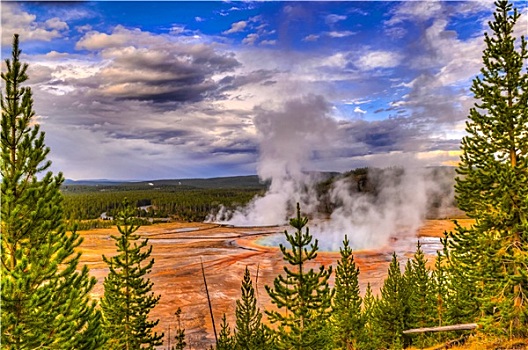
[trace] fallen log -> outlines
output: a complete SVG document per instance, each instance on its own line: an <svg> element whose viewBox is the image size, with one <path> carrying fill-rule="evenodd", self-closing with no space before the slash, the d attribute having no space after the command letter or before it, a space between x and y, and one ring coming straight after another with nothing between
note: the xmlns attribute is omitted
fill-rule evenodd
<svg viewBox="0 0 528 350"><path fill-rule="evenodd" d="M416 333L433 332L454 331L461 330L469 330L477 328L477 324L475 323L470 323L468 324L462 324L445 326L431 327L420 328L407 330L403 331L403 334L412 334Z"/></svg>

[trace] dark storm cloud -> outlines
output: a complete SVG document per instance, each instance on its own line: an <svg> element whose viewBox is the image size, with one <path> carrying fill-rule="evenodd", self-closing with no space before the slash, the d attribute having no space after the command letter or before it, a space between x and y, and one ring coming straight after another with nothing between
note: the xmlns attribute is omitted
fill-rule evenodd
<svg viewBox="0 0 528 350"><path fill-rule="evenodd" d="M270 80L280 71L274 70L259 69L259 70L252 71L242 75L229 75L222 79L219 83L224 86L222 90L235 90L242 87L246 85L253 84L272 85L274 82Z"/></svg>
<svg viewBox="0 0 528 350"><path fill-rule="evenodd" d="M222 154L245 154L258 155L258 148L256 144L252 142L242 143L236 142L230 144L225 147L219 147L210 149L211 154L217 155Z"/></svg>
<svg viewBox="0 0 528 350"><path fill-rule="evenodd" d="M357 120L349 121L342 121L340 124L340 130L345 137L349 146L348 150L341 149L349 156L354 156L364 154L415 150L422 149L428 142L428 136L420 126L414 123L413 118L403 117L395 117L387 119L376 121Z"/></svg>
<svg viewBox="0 0 528 350"><path fill-rule="evenodd" d="M177 103L196 102L218 95L222 85L212 79L213 75L232 71L240 63L230 54L219 53L209 48L190 46L186 52L183 47L178 51L174 51L152 48L148 49L125 49L106 53L111 59L108 65L95 75L86 79L80 84L92 87L91 93L95 96L108 97L123 100L151 101L155 103L173 102Z"/></svg>
<svg viewBox="0 0 528 350"><path fill-rule="evenodd" d="M111 132L111 136L116 139L147 139L154 143L179 143L174 141L176 140L193 136L192 132L188 130L183 130L173 129L171 130L152 130L142 131L141 133L137 132L115 131Z"/></svg>

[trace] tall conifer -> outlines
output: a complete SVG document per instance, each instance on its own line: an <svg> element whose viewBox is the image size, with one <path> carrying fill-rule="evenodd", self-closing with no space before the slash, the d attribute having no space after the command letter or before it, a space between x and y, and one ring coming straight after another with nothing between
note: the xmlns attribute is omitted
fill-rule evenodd
<svg viewBox="0 0 528 350"><path fill-rule="evenodd" d="M406 269L404 276L407 290L408 317L406 317L405 328L423 328L435 325L435 296L430 271L426 266L427 260L421 247L420 241L418 244L414 256L409 262L410 267ZM413 344L423 347L432 339L431 334L423 333L412 336L411 340Z"/></svg>
<svg viewBox="0 0 528 350"><path fill-rule="evenodd" d="M400 265L396 253L393 253L392 259L388 270L388 274L381 289L381 297L375 309L375 318L378 323L379 328L383 330L381 337L382 345L386 347L397 349L403 348L403 332L408 314L407 293L405 281L400 270Z"/></svg>
<svg viewBox="0 0 528 350"><path fill-rule="evenodd" d="M216 346L215 350L233 350L235 345L235 340L231 333L231 329L228 322L227 323L226 315L224 312L221 323L221 328L220 332Z"/></svg>
<svg viewBox="0 0 528 350"><path fill-rule="evenodd" d="M312 269L307 270L307 263L316 258L318 249L318 241L313 239L307 226L308 219L301 216L299 205L297 205L297 217L290 220L290 225L296 229L295 234L284 233L291 246L291 251L281 244L280 248L285 260L294 268L284 267L286 276L279 275L274 281L273 288L266 286L266 290L270 296L272 303L278 307L279 311L266 311L271 322L278 324L276 344L279 349L301 349L306 350L313 349L322 350L328 345L327 332L328 319L330 314L332 292L329 286L328 281L332 271L331 267L327 269L322 265L317 273ZM284 307L285 311L281 312Z"/></svg>
<svg viewBox="0 0 528 350"><path fill-rule="evenodd" d="M361 308L362 300L360 294L358 277L359 275L359 269L356 265L351 247L349 245L348 237L345 235L343 242L343 247L340 248L340 259L337 264L335 282L333 303L332 322L334 327L336 344L339 348L348 350L358 348L358 342L360 333L363 328L364 324L361 312Z"/></svg>
<svg viewBox="0 0 528 350"><path fill-rule="evenodd" d="M379 323L376 318L379 299L373 295L370 283L368 283L365 294L363 298L362 317L364 324L360 334L359 343L358 348L364 350L377 350L381 348L382 331Z"/></svg>
<svg viewBox="0 0 528 350"><path fill-rule="evenodd" d="M112 236L116 243L118 255L109 258L103 255L103 260L108 264L109 272L104 281L104 295L101 301L101 306L103 311L105 332L108 337L107 349L153 349L157 346L162 344L163 333L159 334L153 332L153 329L160 321L149 321L148 317L150 312L158 303L160 296L156 296L152 291L153 284L146 276L151 270L154 263L154 259L147 261L152 251L152 246L148 246L148 239L140 240L139 235L133 233L140 227L134 224L134 218L135 210L125 202L117 220L117 226L120 236Z"/></svg>
<svg viewBox="0 0 528 350"><path fill-rule="evenodd" d="M257 301L250 274L249 269L246 267L241 289L241 298L236 301L236 325L234 339L235 337L235 349L246 350L252 350L265 349L269 339L263 324L261 323L262 314L257 306Z"/></svg>
<svg viewBox="0 0 528 350"><path fill-rule="evenodd" d="M462 152L456 185L456 196L459 207L471 218L475 219L475 224L467 229L457 226L455 231L449 235L449 257L453 275L464 282L469 290L475 292L465 297L473 297L473 302L465 303L474 308L469 315L471 319L478 319L487 329L514 336L528 336L528 210L528 75L525 64L528 57L526 41L523 36L518 42L514 36L514 27L520 16L508 1L497 1L493 21L489 22L491 34L486 33L481 74L474 79L471 90L478 101L470 111L469 120L466 125L467 136L462 139Z"/></svg>
<svg viewBox="0 0 528 350"><path fill-rule="evenodd" d="M28 78L27 72L28 65L21 63L18 35L14 35L12 57L6 61L7 72L1 74L6 91L1 96L2 117L1 122L1 244L1 344L3 349L94 349L103 345L99 314L88 296L96 280L89 277L87 268L78 266L80 255L73 250L82 242L78 234L66 232L63 216L62 198L60 187L64 179L60 172L56 177L48 170L51 162L46 160L49 150L44 143L44 134L35 122L31 89L22 85Z"/></svg>
<svg viewBox="0 0 528 350"><path fill-rule="evenodd" d="M435 315L434 317L436 326L440 326L444 325L445 321L447 306L448 291L449 285L448 286L449 281L446 269L445 262L445 256L441 252L437 252L437 257L435 263L435 267L432 273L431 278L431 287L434 298Z"/></svg>
<svg viewBox="0 0 528 350"><path fill-rule="evenodd" d="M176 310L175 315L177 319L177 327L175 331L176 335L174 336L175 344L171 349L172 350L184 350L187 345L186 341L185 340L185 329L186 328L182 327L181 320L181 308L178 307L177 312Z"/></svg>

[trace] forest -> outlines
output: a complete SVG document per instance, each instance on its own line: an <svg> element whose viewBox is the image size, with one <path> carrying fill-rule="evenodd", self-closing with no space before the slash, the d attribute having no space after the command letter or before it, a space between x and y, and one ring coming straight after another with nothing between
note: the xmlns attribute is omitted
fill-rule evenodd
<svg viewBox="0 0 528 350"><path fill-rule="evenodd" d="M70 225L76 225L78 230L107 227L115 224L114 218L122 203L126 198L137 210L136 215L145 225L166 220L201 222L213 217L222 208L231 211L245 206L256 196L263 196L269 185L260 182L256 176L204 179L160 180L151 182L121 183L110 183L100 182L84 183L66 182L60 187L64 198L64 213ZM374 168L359 168L343 173L323 173L317 174L318 181L315 186L318 206L317 212L324 215L330 215L338 205L330 196L332 186L339 181L345 181L350 192L368 194L376 201L384 179L390 177L396 183L406 173L404 168L395 167L386 169ZM431 193L427 205L427 212L430 217L435 217L443 199L448 197L449 207L457 207L454 198L450 198L456 173L454 167L430 167L426 173L429 181L434 182L439 189L435 193Z"/></svg>
<svg viewBox="0 0 528 350"><path fill-rule="evenodd" d="M457 226L442 239L443 249L438 252L433 269L429 268L419 243L413 256L403 267L394 253L380 293L369 287L362 296L358 286L359 273L347 235L343 240L335 270L330 266L307 267L317 257L319 245L309 232L309 221L299 205L284 234L288 243L280 247L285 269L265 288L273 307L263 310L258 309L254 286L255 277L247 270L241 277L241 297L236 303L235 324L228 324L225 315L215 332L213 349L394 349L431 347L441 349L465 343L471 348L488 349L526 349L528 345L528 102L527 42L523 36L519 40L512 35L520 14L510 2L498 0L489 33L484 34L483 68L470 87L477 101L469 113L454 185L456 204L475 223L468 227ZM164 334L154 330L159 322L148 317L161 299L148 275L155 265L148 239L141 238L135 231L149 221L137 219L170 217L175 220L200 221L219 205L234 207L243 205L266 188L266 184L250 181L241 187L209 186L198 180L193 183L111 184L95 186L66 183L62 173L52 174L44 134L36 120L31 88L26 85L28 65L20 61L19 36L14 34L11 58L6 60L6 71L2 72L1 167L1 345L5 349L162 349ZM116 255L102 257L108 268L102 299L95 299L90 296L96 282L87 267L79 265L81 237L75 229L86 219L93 226L103 212L116 221L117 233L111 237L116 247ZM355 190L376 192L375 175L380 169L358 169L345 174L332 174L318 185L322 196L335 176L345 176ZM171 343L171 349L187 349L185 329L179 324ZM409 330L463 324L462 330L442 332L408 332Z"/></svg>

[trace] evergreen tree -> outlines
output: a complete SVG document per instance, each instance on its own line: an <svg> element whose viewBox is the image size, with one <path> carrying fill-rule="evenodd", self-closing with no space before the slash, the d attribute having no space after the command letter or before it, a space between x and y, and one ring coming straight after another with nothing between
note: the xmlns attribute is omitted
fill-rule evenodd
<svg viewBox="0 0 528 350"><path fill-rule="evenodd" d="M241 289L241 299L236 301L236 310L235 349L244 349L251 350L264 349L269 341L264 325L261 323L262 315L257 305L257 301L250 274L249 269L246 267Z"/></svg>
<svg viewBox="0 0 528 350"><path fill-rule="evenodd" d="M375 309L375 318L379 326L383 331L381 338L382 346L397 349L403 348L403 331L405 328L405 323L408 313L408 308L405 281L400 270L400 265L398 261L396 253L393 253L392 259L388 271L388 275L381 289L381 297Z"/></svg>
<svg viewBox="0 0 528 350"><path fill-rule="evenodd" d="M306 264L317 257L318 241L312 243L313 239L309 232L308 227L303 231L309 219L301 217L299 205L297 205L297 217L290 220L290 225L296 229L296 233L292 235L285 231L285 236L291 247L291 252L281 243L280 248L284 258L294 269L284 266L285 276L279 275L274 281L274 289L266 285L266 290L270 296L272 303L276 305L279 311L266 311L270 321L278 324L277 332L276 345L279 349L324 349L328 344L327 324L330 313L332 292L328 284L328 280L332 271L331 267L327 269L322 265L317 273L313 269L307 270ZM285 307L286 312L278 312Z"/></svg>
<svg viewBox="0 0 528 350"><path fill-rule="evenodd" d="M447 305L446 304L448 296L448 287L449 289L447 271L445 265L445 256L441 252L437 252L437 257L435 263L435 268L432 273L431 280L431 291L434 297L433 296L435 310L434 315L435 322L434 322L436 326L440 326L444 325Z"/></svg>
<svg viewBox="0 0 528 350"><path fill-rule="evenodd" d="M377 313L376 310L379 300L373 295L370 283L368 283L363 300L362 318L364 323L364 326L361 331L358 344L359 344L358 348L364 350L377 350L381 348L382 331L380 330L378 321L376 318Z"/></svg>
<svg viewBox="0 0 528 350"><path fill-rule="evenodd" d="M474 251L472 250L465 250L473 244L469 243L476 238L469 235L465 228L459 226L455 220L456 229L458 236L453 239L450 232L442 241L444 248L444 255L447 262L445 269L447 273L447 293L445 307L445 324L455 324L472 322L476 321L478 315L479 305L477 295L480 295L479 286L476 282L477 276L468 269L461 268L471 261L474 261L473 264L477 263L478 257L476 253L464 255L463 251ZM467 262L463 265L460 260L462 257ZM449 249L448 245L452 247L456 244L456 249ZM457 258L458 253L460 258Z"/></svg>
<svg viewBox="0 0 528 350"><path fill-rule="evenodd" d="M349 245L348 237L345 235L342 248L340 248L340 259L337 264L335 282L333 304L332 321L334 328L336 345L342 349L357 349L359 336L364 324L361 313L361 308L362 300L360 294L358 277L360 268L356 267L352 250Z"/></svg>
<svg viewBox="0 0 528 350"><path fill-rule="evenodd" d="M233 350L235 345L235 341L232 335L231 334L231 330L227 321L225 313L224 312L222 319L221 328L216 347L216 350Z"/></svg>
<svg viewBox="0 0 528 350"><path fill-rule="evenodd" d="M406 317L405 328L409 329L414 328L420 328L434 326L435 305L433 287L431 280L430 271L426 266L427 260L421 248L420 242L418 241L416 250L413 259L409 260L408 266L405 271L404 278L408 292L407 305L408 303L408 317ZM423 347L431 340L431 334L423 333L412 336L412 340L413 344Z"/></svg>
<svg viewBox="0 0 528 350"><path fill-rule="evenodd" d="M186 346L187 344L185 340L185 329L182 327L181 322L181 308L178 308L176 312L175 311L175 315L177 319L177 325L175 339L176 343L175 346L170 350L183 350Z"/></svg>
<svg viewBox="0 0 528 350"><path fill-rule="evenodd" d="M125 202L117 220L117 226L120 236L112 236L116 243L118 255L108 258L103 255L103 260L108 264L109 272L104 281L104 294L101 303L104 319L104 328L109 339L107 347L111 349L137 349L142 348L153 349L162 343L163 334L153 333L153 329L160 321L148 321L149 312L158 304L160 296L155 296L152 290L153 284L146 276L151 270L154 263L154 259L144 263L149 258L152 251L152 245L145 250L148 244L148 239L141 240L138 245L139 235L133 233L140 227L134 224L134 216L135 210Z"/></svg>
<svg viewBox="0 0 528 350"><path fill-rule="evenodd" d="M11 59L6 60L7 72L1 74L6 93L1 95L2 118L1 123L1 234L1 321L2 333L0 342L5 349L96 349L104 343L100 323L100 313L95 310L95 303L90 301L89 293L96 282L94 278L89 277L87 266L79 267L80 253L75 252L82 239L74 232L67 234L64 221L62 198L60 187L64 179L60 172L56 177L48 170L51 164L46 158L50 150L44 144L45 136L33 119L35 115L31 89L22 85L28 78L27 72L28 65L20 62L19 38L15 33Z"/></svg>
<svg viewBox="0 0 528 350"><path fill-rule="evenodd" d="M431 292L433 297L434 315L434 326L442 326L446 323L448 302L449 298L449 276L446 267L446 257L442 252L438 251L434 269L431 276ZM438 341L441 341L447 338L447 334L442 332L437 332L434 338Z"/></svg>
<svg viewBox="0 0 528 350"><path fill-rule="evenodd" d="M524 65L528 56L527 46L524 37L517 43L512 31L520 15L509 2L500 0L495 3L494 21L489 23L492 35L485 34L486 47L483 54L483 67L480 75L475 78L471 90L478 101L470 111L469 120L466 125L467 136L462 139L462 152L456 184L456 197L458 205L471 218L475 219L475 224L466 230L457 225L455 232L449 235L449 256L453 273L476 291L473 295L475 310L469 315L473 318L477 317L487 329L514 336L528 336L528 239L528 93L528 74Z"/></svg>

